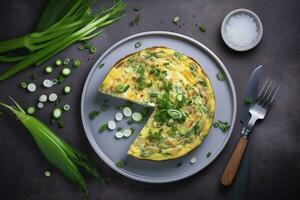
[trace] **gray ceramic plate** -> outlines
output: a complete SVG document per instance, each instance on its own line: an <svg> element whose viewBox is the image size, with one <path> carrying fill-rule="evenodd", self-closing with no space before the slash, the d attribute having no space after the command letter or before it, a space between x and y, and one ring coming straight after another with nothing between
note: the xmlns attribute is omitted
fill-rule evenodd
<svg viewBox="0 0 300 200"><path fill-rule="evenodd" d="M215 54L202 44L193 39L183 35L169 32L154 31L141 33L128 37L118 42L108 49L97 61L91 70L88 76L83 89L81 104L81 115L84 128L89 141L95 151L103 161L116 171L125 176L139 181L153 183L162 183L176 181L192 175L209 165L221 152L230 137L233 127L233 125L227 133L223 133L218 129L211 127L208 135L201 145L191 152L180 158L172 160L158 162L135 159L126 155L127 150L138 134L144 124L127 125L126 119L116 125L125 128L134 127L135 131L133 135L126 139L115 139L115 131L107 131L100 134L98 131L100 125L114 119L116 105L124 104L124 100L112 98L98 93L98 87L108 72L115 62L127 55L147 47L156 46L164 46L169 47L185 54L193 58L201 65L211 81L215 93L216 101L216 105L215 120L222 120L234 124L236 116L236 96L234 86L230 76L224 64L217 58ZM104 104L108 104L108 109L100 114L95 120L89 120L89 113L100 108ZM226 81L220 81L215 77L218 71L222 71L226 77ZM119 160L124 160L126 164L123 168L119 168L114 163ZM135 46L136 41L142 41L142 46L137 49ZM196 157L198 161L194 164L190 164L191 157ZM143 107L139 105L133 105L133 110L139 110ZM100 69L98 66L103 63L104 67ZM208 152L212 154L207 157Z"/></svg>

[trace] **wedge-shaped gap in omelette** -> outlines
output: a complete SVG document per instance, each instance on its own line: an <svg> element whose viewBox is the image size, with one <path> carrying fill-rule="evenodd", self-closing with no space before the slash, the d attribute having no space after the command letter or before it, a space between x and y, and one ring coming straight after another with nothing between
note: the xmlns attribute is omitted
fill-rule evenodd
<svg viewBox="0 0 300 200"><path fill-rule="evenodd" d="M102 151L107 155L109 155L114 160L127 160L127 152L130 146L134 141L146 123L153 112L154 108L150 107L146 107L140 104L128 101L122 98L110 96L102 93L98 93L92 100L92 101L99 106L90 110L91 111L100 111L99 115L90 122L93 123L98 127L97 132L100 126L107 124L111 120L116 123L116 128L113 130L109 130L105 129L103 132L99 133L99 138L97 141L101 147ZM133 112L138 112L143 114L142 120L139 122L132 123L132 117L124 117L121 121L117 121L115 118L116 113L121 112L125 106L129 106ZM116 131L117 133L117 128L122 128L122 132L126 129L132 128L134 131L130 137L124 137L119 139L115 137Z"/></svg>

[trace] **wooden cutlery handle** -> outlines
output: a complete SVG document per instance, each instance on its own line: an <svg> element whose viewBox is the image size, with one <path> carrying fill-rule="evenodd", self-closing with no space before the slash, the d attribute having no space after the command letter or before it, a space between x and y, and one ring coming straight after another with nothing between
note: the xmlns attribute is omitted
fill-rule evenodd
<svg viewBox="0 0 300 200"><path fill-rule="evenodd" d="M227 165L221 178L221 182L224 186L228 186L232 183L234 179L236 174L239 167L240 162L247 144L248 140L243 137L241 137L230 159Z"/></svg>

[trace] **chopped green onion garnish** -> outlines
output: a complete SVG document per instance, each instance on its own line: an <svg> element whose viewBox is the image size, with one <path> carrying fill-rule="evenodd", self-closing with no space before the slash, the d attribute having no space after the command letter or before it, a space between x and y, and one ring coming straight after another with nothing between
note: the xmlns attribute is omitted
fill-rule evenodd
<svg viewBox="0 0 300 200"><path fill-rule="evenodd" d="M57 59L54 64L57 66L61 66L62 64L62 60L58 59Z"/></svg>
<svg viewBox="0 0 300 200"><path fill-rule="evenodd" d="M173 23L178 23L180 19L180 17L179 16L175 16L173 19Z"/></svg>
<svg viewBox="0 0 300 200"><path fill-rule="evenodd" d="M92 53L96 53L96 47L92 47L88 50Z"/></svg>
<svg viewBox="0 0 300 200"><path fill-rule="evenodd" d="M133 129L135 128L130 128L131 132L131 134L133 134L135 130Z"/></svg>
<svg viewBox="0 0 300 200"><path fill-rule="evenodd" d="M101 64L97 67L100 68L100 69L104 67L104 63Z"/></svg>
<svg viewBox="0 0 300 200"><path fill-rule="evenodd" d="M220 126L218 122L214 122L213 124L214 128L218 128Z"/></svg>
<svg viewBox="0 0 300 200"><path fill-rule="evenodd" d="M123 93L127 91L130 87L129 85L124 86L123 84L118 84L117 86L116 84L115 92L118 93Z"/></svg>
<svg viewBox="0 0 300 200"><path fill-rule="evenodd" d="M172 118L177 119L178 119L182 118L182 114L179 110L173 109L168 109L167 112Z"/></svg>
<svg viewBox="0 0 300 200"><path fill-rule="evenodd" d="M58 95L55 93L51 93L50 95L49 93L48 99L50 102L54 102L58 99Z"/></svg>
<svg viewBox="0 0 300 200"><path fill-rule="evenodd" d="M89 113L89 118L92 120L96 118L100 113L100 111L91 111L93 112Z"/></svg>
<svg viewBox="0 0 300 200"><path fill-rule="evenodd" d="M57 108L55 108L52 113L52 115L55 119L59 119L62 115L62 113L61 109Z"/></svg>
<svg viewBox="0 0 300 200"><path fill-rule="evenodd" d="M47 171L44 172L46 173L44 173L46 177L50 177L51 176L51 172Z"/></svg>
<svg viewBox="0 0 300 200"><path fill-rule="evenodd" d="M53 84L54 85L58 83L58 80L56 79L52 79L54 80L51 80Z"/></svg>
<svg viewBox="0 0 300 200"><path fill-rule="evenodd" d="M45 79L42 84L43 84L44 87L49 88L53 86L53 82L51 80L47 79Z"/></svg>
<svg viewBox="0 0 300 200"><path fill-rule="evenodd" d="M135 46L135 48L139 48L142 44L141 41L136 41Z"/></svg>
<svg viewBox="0 0 300 200"><path fill-rule="evenodd" d="M223 73L222 72L218 72L217 75L216 75L218 80L223 81L225 80L225 77Z"/></svg>
<svg viewBox="0 0 300 200"><path fill-rule="evenodd" d="M71 69L66 67L67 68L63 68L61 74L66 77L70 75L71 73Z"/></svg>
<svg viewBox="0 0 300 200"><path fill-rule="evenodd" d="M115 130L120 131L124 128L120 127L116 127L118 128Z"/></svg>
<svg viewBox="0 0 300 200"><path fill-rule="evenodd" d="M211 153L212 152L208 152L206 155L207 158L210 157Z"/></svg>
<svg viewBox="0 0 300 200"><path fill-rule="evenodd" d="M35 92L36 90L36 85L33 83L29 83L27 86L27 90L30 92Z"/></svg>
<svg viewBox="0 0 300 200"><path fill-rule="evenodd" d="M93 46L90 44L85 44L84 47L86 49L91 49Z"/></svg>
<svg viewBox="0 0 300 200"><path fill-rule="evenodd" d="M62 83L65 79L66 78L62 75L59 75L58 79L57 77L57 82L60 83Z"/></svg>
<svg viewBox="0 0 300 200"><path fill-rule="evenodd" d="M138 25L139 20L140 22L141 16L139 15L137 15L130 21L129 26L131 27L135 25Z"/></svg>
<svg viewBox="0 0 300 200"><path fill-rule="evenodd" d="M70 105L69 104L65 104L63 107L64 112L65 111L69 111L70 109Z"/></svg>
<svg viewBox="0 0 300 200"><path fill-rule="evenodd" d="M176 97L176 98L178 102L182 102L183 100L183 95L182 94L178 94Z"/></svg>
<svg viewBox="0 0 300 200"><path fill-rule="evenodd" d="M142 121L142 117L143 117L141 113L137 112L134 112L131 117L132 117L132 120L136 122L138 122Z"/></svg>
<svg viewBox="0 0 300 200"><path fill-rule="evenodd" d="M200 31L205 32L206 32L206 27L204 25L200 25L199 28Z"/></svg>
<svg viewBox="0 0 300 200"><path fill-rule="evenodd" d="M36 109L32 106L30 107L28 107L26 111L27 113L27 114L31 115L35 113Z"/></svg>
<svg viewBox="0 0 300 200"><path fill-rule="evenodd" d="M21 82L20 86L22 87L20 88L26 89L27 87L27 83L23 82Z"/></svg>
<svg viewBox="0 0 300 200"><path fill-rule="evenodd" d="M44 106L45 105L41 102L40 101L37 105L37 108L42 109Z"/></svg>
<svg viewBox="0 0 300 200"><path fill-rule="evenodd" d="M99 129L99 133L101 133L108 129L108 124L106 123L102 125L101 125Z"/></svg>
<svg viewBox="0 0 300 200"><path fill-rule="evenodd" d="M43 94L39 97L38 101L39 99L39 102L43 102L42 103L46 102L48 98L47 95Z"/></svg>
<svg viewBox="0 0 300 200"><path fill-rule="evenodd" d="M250 97L245 97L244 102L244 104L248 105L252 104L252 98Z"/></svg>
<svg viewBox="0 0 300 200"><path fill-rule="evenodd" d="M63 87L65 88L63 90L65 94L69 94L71 91L71 87L67 85Z"/></svg>
<svg viewBox="0 0 300 200"><path fill-rule="evenodd" d="M51 66L47 66L45 69L45 71L48 75L49 74L53 72L53 68Z"/></svg>
<svg viewBox="0 0 300 200"><path fill-rule="evenodd" d="M70 60L69 58L66 58L63 63L65 65L69 64Z"/></svg>
<svg viewBox="0 0 300 200"><path fill-rule="evenodd" d="M124 167L125 164L124 161L120 160L118 161L116 161L115 164L117 167Z"/></svg>
<svg viewBox="0 0 300 200"><path fill-rule="evenodd" d="M223 132L227 132L229 130L230 126L230 124L228 122L224 121L222 121L218 120L218 121L213 123L214 128L218 128Z"/></svg>
<svg viewBox="0 0 300 200"><path fill-rule="evenodd" d="M81 62L79 61L81 60L75 60L73 64L73 67L77 68L80 67Z"/></svg>

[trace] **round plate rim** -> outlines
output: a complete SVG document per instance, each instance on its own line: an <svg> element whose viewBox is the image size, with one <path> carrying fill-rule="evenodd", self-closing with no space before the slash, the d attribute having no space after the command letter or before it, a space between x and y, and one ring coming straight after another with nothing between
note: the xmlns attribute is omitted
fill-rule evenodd
<svg viewBox="0 0 300 200"><path fill-rule="evenodd" d="M85 133L93 149L102 160L114 170L128 178L138 181L148 183L167 183L181 180L187 178L204 169L218 157L221 153L228 142L228 141L231 136L234 126L231 126L228 132L228 136L223 143L213 155L200 167L195 169L191 171L187 174L183 174L180 176L175 176L163 179L146 179L142 177L132 175L131 173L126 172L119 168L109 159L104 159L108 157L104 154L95 141L93 135L88 130L87 123L85 122L84 107L84 102L88 85L94 71L97 66L99 61L101 60L114 49L118 46L127 41L137 37L152 35L167 35L180 38L192 43L196 45L206 52L222 69L226 76L229 84L232 95L233 103L233 108L232 125L236 121L237 103L236 97L236 93L234 85L230 75L227 69L220 59L207 47L198 41L188 36L181 34L172 32L164 31L148 31L135 34L124 38L120 40L114 44L103 53L97 60L91 69L87 77L82 91L81 102L81 118Z"/></svg>

